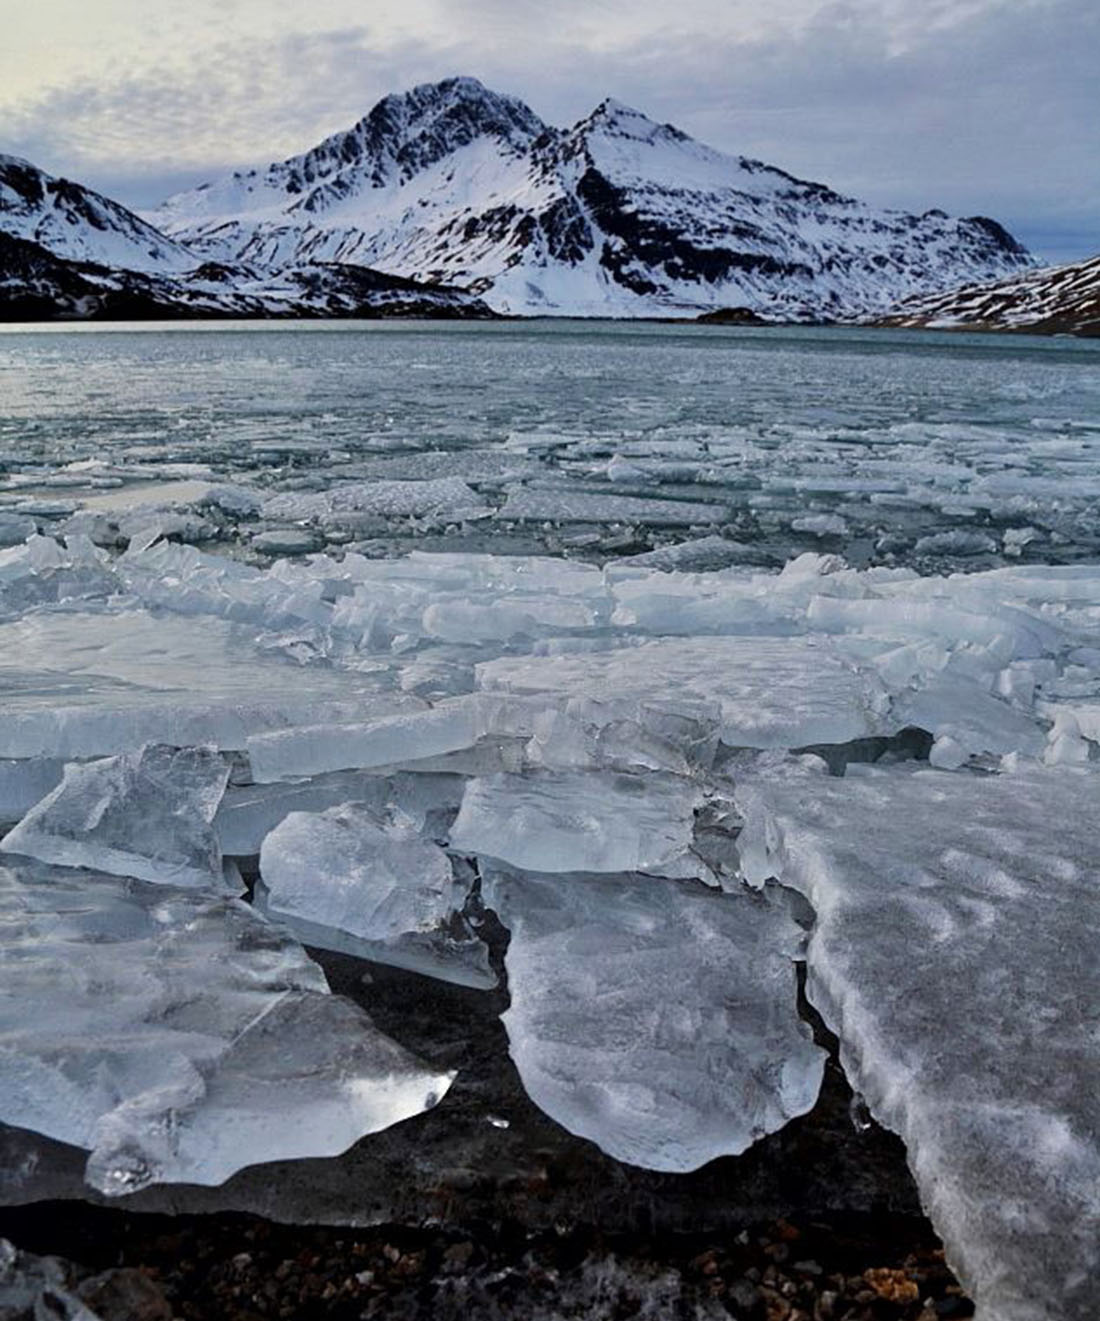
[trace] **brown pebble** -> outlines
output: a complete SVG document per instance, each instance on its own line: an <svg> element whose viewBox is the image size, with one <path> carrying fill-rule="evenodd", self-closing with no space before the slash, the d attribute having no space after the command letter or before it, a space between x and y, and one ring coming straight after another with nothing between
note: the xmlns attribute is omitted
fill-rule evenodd
<svg viewBox="0 0 1100 1321"><path fill-rule="evenodd" d="M171 1321L173 1310L159 1287L144 1271L134 1268L120 1268L110 1270L83 1282L77 1290L81 1299L102 1321Z"/></svg>
<svg viewBox="0 0 1100 1321"><path fill-rule="evenodd" d="M450 1245L443 1254L443 1261L450 1270L460 1270L465 1268L469 1263L475 1251L474 1243L467 1241Z"/></svg>
<svg viewBox="0 0 1100 1321"><path fill-rule="evenodd" d="M919 1300L920 1292L916 1283L902 1270L887 1268L872 1268L864 1272L864 1278L877 1296L891 1302L909 1304Z"/></svg>
<svg viewBox="0 0 1100 1321"><path fill-rule="evenodd" d="M761 1286L760 1293L764 1301L767 1321L788 1321L791 1310L790 1303L777 1291L767 1286Z"/></svg>

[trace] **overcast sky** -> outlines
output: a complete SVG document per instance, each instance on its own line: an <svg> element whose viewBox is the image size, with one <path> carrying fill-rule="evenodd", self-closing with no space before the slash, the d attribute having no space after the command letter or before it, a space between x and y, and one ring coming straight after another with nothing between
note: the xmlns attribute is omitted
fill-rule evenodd
<svg viewBox="0 0 1100 1321"><path fill-rule="evenodd" d="M283 158L356 121L384 94L457 73L472 74L497 90L516 93L550 123L569 125L610 94L719 148L750 155L881 205L993 215L1050 261L1100 252L1100 0L573 0L0 0L0 150L16 153L139 207L232 167Z"/></svg>

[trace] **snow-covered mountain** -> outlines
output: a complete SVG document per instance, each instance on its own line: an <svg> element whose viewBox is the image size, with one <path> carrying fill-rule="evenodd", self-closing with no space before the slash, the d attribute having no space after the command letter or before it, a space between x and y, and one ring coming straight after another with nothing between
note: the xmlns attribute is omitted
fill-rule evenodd
<svg viewBox="0 0 1100 1321"><path fill-rule="evenodd" d="M163 233L121 205L72 181L55 178L24 159L0 155L0 319L231 317L381 317L385 316L488 317L494 314L476 294L434 281L431 286L399 275L370 270L358 265L316 261L290 261L277 265L216 262Z"/></svg>
<svg viewBox="0 0 1100 1321"><path fill-rule="evenodd" d="M134 271L169 274L191 270L203 260L177 240L173 240L123 206L83 186L49 174L22 158L0 154L0 233L34 243L60 259Z"/></svg>
<svg viewBox="0 0 1100 1321"><path fill-rule="evenodd" d="M146 272L66 260L37 243L0 231L0 320L105 319L379 317L490 318L494 314L475 294L441 285L428 285L350 265L311 263L275 271L209 262L181 274Z"/></svg>
<svg viewBox="0 0 1100 1321"><path fill-rule="evenodd" d="M882 312L907 296L1010 275L1035 265L1032 258L998 223L981 217L954 220L937 210L918 215L874 208L754 160L718 152L611 99L568 131L547 126L522 101L490 91L473 78L453 78L383 99L358 125L289 160L236 174L172 198L147 216L158 228L210 257L272 266L306 260L353 262L397 274L467 286L503 312L597 315L688 315L723 306L745 307L775 318L851 318Z"/></svg>
<svg viewBox="0 0 1100 1321"><path fill-rule="evenodd" d="M1100 256L1081 262L1029 272L991 284L966 286L943 294L914 299L902 305L887 320L887 324L899 326L987 329L1100 336Z"/></svg>

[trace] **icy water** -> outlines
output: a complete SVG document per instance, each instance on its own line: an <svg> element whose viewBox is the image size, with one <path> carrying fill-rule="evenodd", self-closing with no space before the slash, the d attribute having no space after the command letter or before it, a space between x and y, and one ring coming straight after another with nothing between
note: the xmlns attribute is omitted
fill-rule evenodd
<svg viewBox="0 0 1100 1321"><path fill-rule="evenodd" d="M1100 350L1094 343L1056 339L798 329L770 330L548 322L516 324L349 324L11 329L0 340L0 505L54 518L97 494L101 505L188 500L194 491L149 483L210 476L287 492L364 479L467 478L487 512L457 528L448 505L398 510L397 519L349 529L388 542L449 532L454 544L621 554L716 531L781 562L791 550L844 547L850 561L916 562L931 568L1015 558L1057 560L1090 554L1100 541ZM136 483L132 498L110 499L103 492Z"/></svg>

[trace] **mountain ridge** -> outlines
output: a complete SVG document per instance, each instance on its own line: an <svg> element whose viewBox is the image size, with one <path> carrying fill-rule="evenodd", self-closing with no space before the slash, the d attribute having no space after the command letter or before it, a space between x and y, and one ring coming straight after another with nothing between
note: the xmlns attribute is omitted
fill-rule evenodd
<svg viewBox="0 0 1100 1321"><path fill-rule="evenodd" d="M1069 334L1085 337L1100 337L1100 255L1082 261L1031 271L990 284L966 286L940 294L923 296L903 304L882 322L889 327L1014 331L1020 333Z"/></svg>
<svg viewBox="0 0 1100 1321"><path fill-rule="evenodd" d="M86 186L52 175L21 157L0 153L0 232L39 245L61 259L164 274L181 272L195 266L195 256L184 244L172 239L134 212Z"/></svg>
<svg viewBox="0 0 1100 1321"><path fill-rule="evenodd" d="M297 300L297 286L334 290L331 315L344 315L371 286L357 271L465 297L478 316L478 299L496 314L691 318L731 308L766 321L858 321L884 316L906 300L1019 275L1035 268L1032 256L996 221L982 217L953 219L935 208L919 215L877 208L753 158L718 151L610 96L569 129L547 125L519 98L492 91L471 77L455 77L384 97L356 124L285 160L230 174L176 195L142 216L79 184L56 178L20 158L0 156L0 232L37 245L61 261L133 273L170 283L155 293L198 309L212 294L262 309L271 294L281 314ZM222 291L194 273L201 267L220 269ZM325 298L309 304L305 314L323 314ZM318 265L329 274L301 274Z"/></svg>
<svg viewBox="0 0 1100 1321"><path fill-rule="evenodd" d="M519 99L492 92L473 78L452 78L384 98L348 132L332 135L307 152L176 195L146 216L171 236L210 256L272 264L301 259L352 261L430 282L443 281L476 290L500 312L601 315L695 315L733 301L776 319L831 319L883 312L904 297L1029 269L1034 259L997 222L979 217L953 220L937 209L918 215L879 209L751 158L723 153L610 97L569 130L547 125Z"/></svg>

